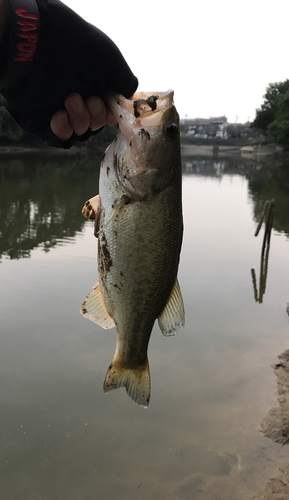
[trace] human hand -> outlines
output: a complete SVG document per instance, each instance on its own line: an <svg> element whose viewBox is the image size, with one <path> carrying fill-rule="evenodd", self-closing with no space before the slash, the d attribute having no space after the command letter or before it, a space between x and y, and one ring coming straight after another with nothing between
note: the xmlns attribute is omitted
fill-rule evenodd
<svg viewBox="0 0 289 500"><path fill-rule="evenodd" d="M59 0L18 0L22 7L14 11L8 0L5 5L8 13L9 39L4 47L6 52L6 66L0 69L0 89L6 100L8 110L18 124L25 130L40 137L52 146L68 148L76 141L83 141L88 139L91 130L96 131L106 123L116 123L106 104L106 99L111 91L121 94L128 98L135 92L138 82L116 45L102 32L82 19ZM23 27L28 17L32 31L26 32ZM19 43L18 36L24 37L27 41ZM15 12L19 16L25 19L18 22Z"/></svg>
<svg viewBox="0 0 289 500"><path fill-rule="evenodd" d="M117 122L109 108L107 108L103 100L96 96L92 96L84 101L79 93L72 93L65 99L65 108L56 112L51 119L50 124L52 132L62 141L68 141L74 132L78 136L85 134L89 127L93 131L97 130L105 125L107 122L111 124L116 124Z"/></svg>

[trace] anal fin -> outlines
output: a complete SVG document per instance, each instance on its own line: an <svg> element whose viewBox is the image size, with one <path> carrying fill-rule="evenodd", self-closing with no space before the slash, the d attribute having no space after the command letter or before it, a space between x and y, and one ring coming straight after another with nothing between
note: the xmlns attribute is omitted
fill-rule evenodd
<svg viewBox="0 0 289 500"><path fill-rule="evenodd" d="M108 329L112 328L116 325L113 320L109 314L106 308L101 290L100 290L99 282L93 287L93 291L87 295L86 300L82 304L80 311L83 316L88 319L94 322L103 328Z"/></svg>
<svg viewBox="0 0 289 500"><path fill-rule="evenodd" d="M184 327L185 321L185 314L183 301L181 291L179 285L177 277L168 300L164 309L158 318L158 323L163 335L167 336L171 336L176 334Z"/></svg>

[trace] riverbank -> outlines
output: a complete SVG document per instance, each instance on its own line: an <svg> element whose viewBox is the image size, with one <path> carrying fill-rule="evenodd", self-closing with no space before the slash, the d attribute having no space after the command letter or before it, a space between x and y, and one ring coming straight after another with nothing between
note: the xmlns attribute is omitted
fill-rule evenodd
<svg viewBox="0 0 289 500"><path fill-rule="evenodd" d="M112 142L116 135L118 127L107 124L101 132L101 133L90 137L88 141L77 143L69 149L65 149L49 146L42 140L28 133L25 133L21 140L16 141L2 136L0 139L0 156L15 155L31 155L40 153L49 156L63 156L90 155L103 153L108 145Z"/></svg>
<svg viewBox="0 0 289 500"><path fill-rule="evenodd" d="M200 145L184 143L181 143L182 154L184 157L193 156L206 156L210 157L215 155L216 156L223 156L242 155L242 157L256 157L280 154L283 152L282 148L272 145L257 145L253 146L223 145Z"/></svg>
<svg viewBox="0 0 289 500"><path fill-rule="evenodd" d="M0 146L0 156L13 155L24 155L28 154L30 155L37 154L41 153L46 155L67 155L72 156L82 154L86 154L88 150L85 148L79 148L74 146L69 149L56 148L47 146L45 145L41 146L26 146L24 145L14 146L8 145L10 146Z"/></svg>
<svg viewBox="0 0 289 500"><path fill-rule="evenodd" d="M183 157L196 156L206 156L210 157L215 156L227 156L242 155L242 157L257 158L262 156L289 154L283 152L282 148L272 145L257 145L253 146L236 144L235 145L207 144L192 144L181 141L181 149ZM51 156L67 155L65 156L85 155L103 152L111 141L106 141L94 142L87 145L73 146L69 149L55 148L38 141L33 144L23 144L18 142L6 144L0 144L0 156L13 155L30 155L42 153Z"/></svg>
<svg viewBox="0 0 289 500"><path fill-rule="evenodd" d="M38 143L34 145L16 144L15 145L11 144L7 145L0 145L0 155L21 154L27 154L44 153L50 155L84 155L92 152L92 148L83 146L79 147L74 146L69 149L56 148L48 146L44 143ZM181 143L181 148L183 156L211 156L214 154L224 154L228 155L237 154L269 154L272 152L267 148L262 146L262 150L255 150L254 147L247 146L242 148L235 146L227 146L203 145L187 144ZM94 149L100 150L104 151L108 144L94 145Z"/></svg>

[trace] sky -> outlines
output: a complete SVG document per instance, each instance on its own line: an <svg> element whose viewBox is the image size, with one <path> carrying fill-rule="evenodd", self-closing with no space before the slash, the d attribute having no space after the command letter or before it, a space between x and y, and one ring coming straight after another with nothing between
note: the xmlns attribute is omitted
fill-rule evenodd
<svg viewBox="0 0 289 500"><path fill-rule="evenodd" d="M106 33L118 46L139 81L139 90L148 91L165 91L172 88L175 92L175 103L181 118L206 118L226 115L230 123L242 123L254 120L256 109L263 103L263 96L269 83L283 81L289 77L288 60L288 17L289 9L288 0L243 0L238 2L231 0L153 0L139 1L123 0L109 0L105 1L89 0L64 0L65 3L85 19Z"/></svg>

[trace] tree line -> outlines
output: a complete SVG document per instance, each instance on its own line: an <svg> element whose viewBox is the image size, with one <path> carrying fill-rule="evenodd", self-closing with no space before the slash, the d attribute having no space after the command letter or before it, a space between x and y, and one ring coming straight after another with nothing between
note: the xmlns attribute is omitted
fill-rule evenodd
<svg viewBox="0 0 289 500"><path fill-rule="evenodd" d="M3 137L14 140L20 140L23 136L23 130L17 124L11 116L7 110L5 106L5 101L4 97L0 93L0 138Z"/></svg>
<svg viewBox="0 0 289 500"><path fill-rule="evenodd" d="M252 127L264 131L271 137L274 142L286 148L289 148L289 81L288 79L283 82L274 83L270 83L266 90L264 97L264 101L260 108L256 109L256 115L255 119L252 123Z"/></svg>

